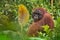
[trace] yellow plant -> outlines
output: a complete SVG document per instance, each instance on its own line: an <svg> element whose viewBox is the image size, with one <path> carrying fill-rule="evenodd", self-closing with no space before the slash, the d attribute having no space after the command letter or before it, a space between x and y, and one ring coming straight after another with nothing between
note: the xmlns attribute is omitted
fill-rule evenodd
<svg viewBox="0 0 60 40"><path fill-rule="evenodd" d="M49 26L47 25L41 26L45 29L43 30L47 32L49 31Z"/></svg>
<svg viewBox="0 0 60 40"><path fill-rule="evenodd" d="M24 25L28 22L29 18L29 12L26 7L25 5L21 4L20 6L19 4L18 13L18 19L20 26L21 24Z"/></svg>

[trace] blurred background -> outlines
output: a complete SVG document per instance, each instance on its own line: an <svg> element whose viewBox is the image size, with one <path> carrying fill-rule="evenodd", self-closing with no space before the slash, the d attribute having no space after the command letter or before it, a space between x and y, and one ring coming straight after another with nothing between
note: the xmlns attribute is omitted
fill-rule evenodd
<svg viewBox="0 0 60 40"><path fill-rule="evenodd" d="M0 40L60 40L60 0L0 0ZM55 24L54 27L55 27L53 32L51 32L47 31L49 32L47 36L44 36L44 34L40 34L39 37L28 37L26 34L28 27L32 22L33 21L31 17L32 12L31 14L33 8L38 8L36 7L41 7L46 8L47 11L51 14L53 19L54 19ZM17 7L21 4L22 4L26 7L29 12L29 16L30 15L28 23L25 24L22 30L22 34L20 36L21 29L21 25L19 23L18 18L18 14L19 16L18 11L19 7Z"/></svg>

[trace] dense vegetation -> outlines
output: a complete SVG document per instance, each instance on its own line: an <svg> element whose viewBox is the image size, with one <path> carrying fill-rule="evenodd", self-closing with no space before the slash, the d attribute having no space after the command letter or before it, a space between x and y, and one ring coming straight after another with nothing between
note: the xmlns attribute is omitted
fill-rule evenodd
<svg viewBox="0 0 60 40"><path fill-rule="evenodd" d="M0 0L0 40L60 40L60 0ZM55 23L54 27L55 27L53 32L50 32L48 29L47 34L46 36L43 34L42 33L39 33L39 37L29 37L26 35L27 30L30 24L32 23L33 20L32 20L32 18L31 18L31 13L33 8L36 8L36 7L43 7L43 8L46 8L47 11L52 15L53 18ZM19 14L18 14L18 7L20 4L23 4L24 6L26 6L27 9L28 9L30 15L28 23L25 24L24 27L22 25L23 29L21 30L21 25L19 24L19 22L18 22L18 16ZM47 28L47 27L46 27ZM47 29L46 30L47 30Z"/></svg>

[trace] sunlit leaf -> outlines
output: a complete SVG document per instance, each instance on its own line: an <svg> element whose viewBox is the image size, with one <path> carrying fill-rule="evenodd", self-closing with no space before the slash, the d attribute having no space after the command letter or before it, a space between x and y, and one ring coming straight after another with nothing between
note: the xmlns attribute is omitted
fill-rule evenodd
<svg viewBox="0 0 60 40"><path fill-rule="evenodd" d="M47 32L49 28L48 24L47 26L46 24L44 27L43 25L44 31L46 31Z"/></svg>

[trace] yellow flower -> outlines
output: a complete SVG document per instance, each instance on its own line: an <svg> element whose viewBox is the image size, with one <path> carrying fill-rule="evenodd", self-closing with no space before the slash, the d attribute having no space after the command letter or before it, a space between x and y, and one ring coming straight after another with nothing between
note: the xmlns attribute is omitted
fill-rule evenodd
<svg viewBox="0 0 60 40"><path fill-rule="evenodd" d="M29 18L29 12L26 7L26 5L25 7L22 3L20 6L19 4L18 13L18 19L20 26L21 24L24 25L28 22Z"/></svg>

